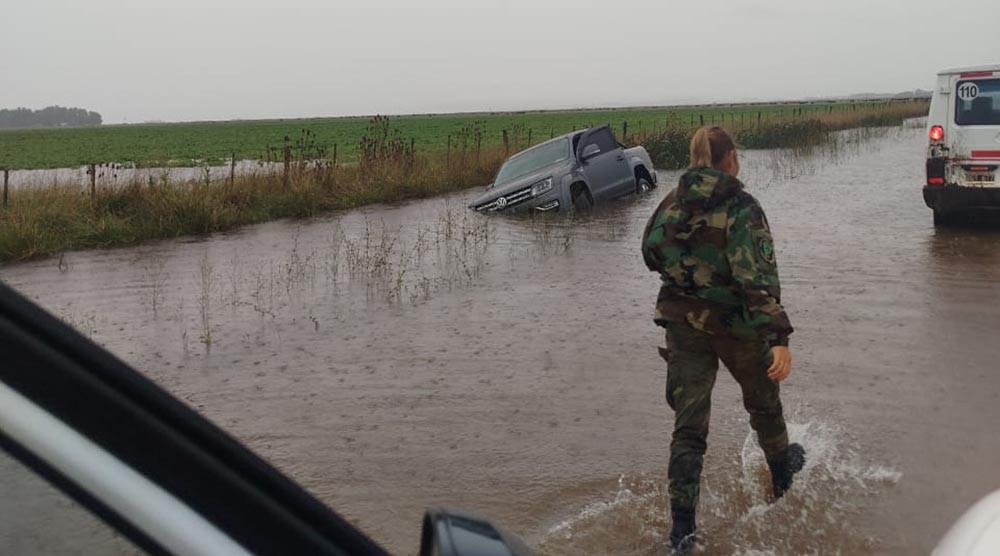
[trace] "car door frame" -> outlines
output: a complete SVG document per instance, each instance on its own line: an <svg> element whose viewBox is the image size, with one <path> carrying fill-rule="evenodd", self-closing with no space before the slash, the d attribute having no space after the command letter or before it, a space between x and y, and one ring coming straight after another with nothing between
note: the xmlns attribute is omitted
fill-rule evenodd
<svg viewBox="0 0 1000 556"><path fill-rule="evenodd" d="M588 130L582 135L578 143L576 156L591 187L591 194L595 200L606 200L624 195L634 190L634 175L628 160L622 148L608 125L594 127ZM587 160L583 160L583 152L591 135L607 130L615 147L608 151L603 151L599 154ZM616 177L611 182L600 185L601 180L596 170L598 165ZM588 173L588 166L592 171Z"/></svg>
<svg viewBox="0 0 1000 556"><path fill-rule="evenodd" d="M7 286L0 282L0 386L9 400L16 399L24 411L41 411L31 418L38 419L48 415L81 438L80 449L104 454L156 486L204 521L206 530L213 527L251 554L388 554L381 547L286 476L156 384ZM0 447L150 554L182 554L169 540L170 532L138 521L119 500L91 486L72 471L75 461L53 461L59 458L30 447L44 427L13 427L15 407L0 407L0 431Z"/></svg>

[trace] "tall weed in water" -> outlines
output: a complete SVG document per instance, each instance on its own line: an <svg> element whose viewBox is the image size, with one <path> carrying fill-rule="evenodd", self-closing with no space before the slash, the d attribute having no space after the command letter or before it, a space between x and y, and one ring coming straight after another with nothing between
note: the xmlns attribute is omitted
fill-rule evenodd
<svg viewBox="0 0 1000 556"><path fill-rule="evenodd" d="M202 327L202 332L199 340L205 345L206 349L210 349L213 341L211 318L211 296L215 279L214 272L214 268L206 252L202 258L199 265L199 272L198 276L200 289L199 294L199 311Z"/></svg>

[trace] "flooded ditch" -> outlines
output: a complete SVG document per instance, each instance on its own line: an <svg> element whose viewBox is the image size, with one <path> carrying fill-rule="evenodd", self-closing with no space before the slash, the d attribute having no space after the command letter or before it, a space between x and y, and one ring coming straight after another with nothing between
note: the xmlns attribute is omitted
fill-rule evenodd
<svg viewBox="0 0 1000 556"><path fill-rule="evenodd" d="M306 220L273 222L205 238L162 241L126 249L88 251L0 268L0 278L93 338L226 429L397 554L415 553L423 508L441 504L478 510L522 536L542 554L661 554L669 524L664 486L672 416L663 399L665 368L656 351L663 334L650 320L659 280L644 268L637 244L645 220L679 174L660 172L661 188L578 218L487 218L464 209L476 189L443 198L366 209ZM791 435L809 449L809 466L792 493L776 505L765 504L766 468L752 440L735 381L723 375L717 383L700 518L709 554L926 554L957 516L977 498L999 487L1000 380L994 346L1000 319L1000 231L934 229L922 199L923 131L901 127L869 135L847 132L837 150L744 152L742 178L765 208L776 237L785 304L797 330L791 341L796 370L783 388ZM1 466L0 485L12 481Z"/></svg>
<svg viewBox="0 0 1000 556"><path fill-rule="evenodd" d="M90 167L13 170L9 172L8 184L11 190L53 187L78 187L82 190L90 187L92 178L96 187L103 189L113 189L133 183L144 184L159 184L228 179L231 175L240 176L268 173L275 173L281 170L281 164L254 160L238 160L236 164L218 165L156 167L137 167L114 163L95 165L93 179Z"/></svg>

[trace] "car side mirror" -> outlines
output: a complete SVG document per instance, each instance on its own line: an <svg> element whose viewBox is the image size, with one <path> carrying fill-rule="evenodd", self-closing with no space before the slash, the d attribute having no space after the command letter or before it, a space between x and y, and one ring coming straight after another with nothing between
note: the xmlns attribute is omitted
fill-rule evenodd
<svg viewBox="0 0 1000 556"><path fill-rule="evenodd" d="M581 161L585 161L601 153L600 147L596 144L593 143L586 146L583 150L580 156Z"/></svg>
<svg viewBox="0 0 1000 556"><path fill-rule="evenodd" d="M419 556L531 556L532 552L520 539L495 527L485 518L465 511L440 508L430 508L425 514L422 531Z"/></svg>

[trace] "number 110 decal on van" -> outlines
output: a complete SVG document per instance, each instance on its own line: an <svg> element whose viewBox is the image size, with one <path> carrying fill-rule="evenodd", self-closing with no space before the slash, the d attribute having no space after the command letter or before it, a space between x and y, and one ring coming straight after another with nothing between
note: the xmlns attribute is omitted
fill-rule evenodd
<svg viewBox="0 0 1000 556"><path fill-rule="evenodd" d="M934 224L941 225L958 222L976 213L993 212L1000 216L1000 184L997 180L997 171L1000 164L1000 65L993 65L946 70L939 73L933 94L928 121L929 146L927 151L926 172L927 179L923 192L925 202L934 212Z"/></svg>

